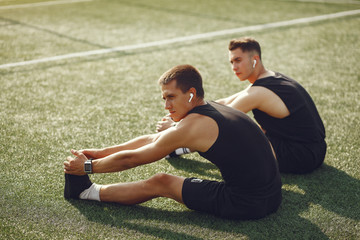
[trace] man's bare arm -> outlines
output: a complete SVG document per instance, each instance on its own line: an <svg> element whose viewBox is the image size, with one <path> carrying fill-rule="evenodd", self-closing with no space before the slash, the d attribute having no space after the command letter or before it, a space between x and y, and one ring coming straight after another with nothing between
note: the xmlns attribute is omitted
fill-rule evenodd
<svg viewBox="0 0 360 240"><path fill-rule="evenodd" d="M273 117L278 118L282 118L287 117L290 113L284 103L280 98L280 97L270 90L264 87L254 86L243 91L239 93L235 99L228 106L239 110L246 113L254 109L257 109L264 112Z"/></svg>
<svg viewBox="0 0 360 240"><path fill-rule="evenodd" d="M237 93L228 97L216 100L216 102L224 105L228 105L232 103L237 97L241 92Z"/></svg>
<svg viewBox="0 0 360 240"><path fill-rule="evenodd" d="M247 88L239 92L228 97L216 100L216 102L217 102L224 105L228 105L233 104L233 102L246 92L248 91L251 86L250 84Z"/></svg>
<svg viewBox="0 0 360 240"><path fill-rule="evenodd" d="M109 152L113 152L113 153L102 158L99 158L92 161L93 169L93 173L102 173L122 171L128 169L141 165L150 163L161 159L176 149L184 145L186 141L184 137L180 137L185 134L172 128L165 131L151 135L143 136L114 147L110 148ZM87 158L81 151L72 151L76 158L68 157L64 164L65 173L77 175L84 175L84 164Z"/></svg>
<svg viewBox="0 0 360 240"><path fill-rule="evenodd" d="M153 135L145 135L131 140L125 143L118 145L108 147L100 149L83 149L78 151L82 153L88 158L97 159L99 158L103 158L110 155L120 151L137 149L138 148L147 144L151 143L156 136L156 134L151 134Z"/></svg>

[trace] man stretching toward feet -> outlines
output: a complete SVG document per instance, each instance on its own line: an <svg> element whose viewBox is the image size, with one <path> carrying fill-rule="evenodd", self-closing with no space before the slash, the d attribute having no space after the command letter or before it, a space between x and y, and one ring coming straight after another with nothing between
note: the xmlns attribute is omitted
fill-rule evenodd
<svg viewBox="0 0 360 240"><path fill-rule="evenodd" d="M138 204L159 197L167 197L184 204L190 209L210 213L220 217L236 219L256 219L261 218L276 211L281 203L281 181L276 160L268 140L260 128L245 114L232 108L217 103L205 101L201 75L195 68L189 65L180 65L169 70L160 77L159 82L165 104L165 109L169 111L171 118L177 121L182 120L177 126L155 134L141 136L119 145L103 149L71 150L75 157L68 157L64 163L65 179L65 187L64 194L65 198L84 199L118 203L129 205ZM159 160L180 147L185 147L200 154L218 167L223 178L222 182L191 178L186 178L163 173L159 173L145 180L135 182L106 185L98 185L91 182L87 173L104 173L122 171Z"/></svg>

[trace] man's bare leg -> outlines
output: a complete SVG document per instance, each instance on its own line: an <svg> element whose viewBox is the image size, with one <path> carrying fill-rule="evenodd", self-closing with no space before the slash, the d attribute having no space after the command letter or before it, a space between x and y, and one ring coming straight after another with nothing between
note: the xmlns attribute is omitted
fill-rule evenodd
<svg viewBox="0 0 360 240"><path fill-rule="evenodd" d="M138 182L122 183L107 185L103 185L100 190L100 200L107 202L116 202L122 204L130 205L137 204L159 197L165 197L173 199L183 204L182 195L182 188L185 178L167 174L159 173L146 180L143 180Z"/></svg>

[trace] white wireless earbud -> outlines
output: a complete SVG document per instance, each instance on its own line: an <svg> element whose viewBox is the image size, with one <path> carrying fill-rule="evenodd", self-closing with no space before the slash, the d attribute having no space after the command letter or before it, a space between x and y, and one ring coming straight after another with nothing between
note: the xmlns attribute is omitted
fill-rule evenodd
<svg viewBox="0 0 360 240"><path fill-rule="evenodd" d="M194 95L193 93L190 93L190 97L188 102L190 103Z"/></svg>
<svg viewBox="0 0 360 240"><path fill-rule="evenodd" d="M258 61L254 60L253 67L254 69L255 67L255 66L257 62Z"/></svg>

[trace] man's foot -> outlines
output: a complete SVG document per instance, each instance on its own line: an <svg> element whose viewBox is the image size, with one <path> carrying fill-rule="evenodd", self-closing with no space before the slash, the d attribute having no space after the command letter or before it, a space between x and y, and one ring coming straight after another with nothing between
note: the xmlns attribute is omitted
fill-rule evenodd
<svg viewBox="0 0 360 240"><path fill-rule="evenodd" d="M64 198L67 199L79 199L79 195L85 190L89 188L92 184L92 183L87 175L80 176L67 174L65 172L65 179Z"/></svg>

